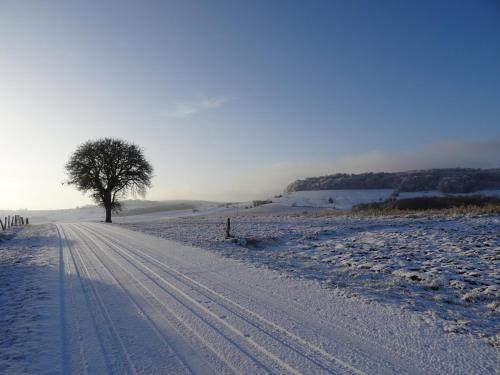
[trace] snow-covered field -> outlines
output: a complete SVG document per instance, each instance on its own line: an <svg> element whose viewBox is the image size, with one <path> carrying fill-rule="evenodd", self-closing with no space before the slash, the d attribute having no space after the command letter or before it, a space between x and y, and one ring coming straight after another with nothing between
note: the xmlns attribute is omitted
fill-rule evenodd
<svg viewBox="0 0 500 375"><path fill-rule="evenodd" d="M281 197L272 199L274 203L286 206L309 207L334 208L344 210L350 210L354 204L367 203L385 200L391 196L393 189L367 189L365 190L330 190L308 191L303 191L293 192L285 194ZM330 197L333 201L333 203L328 202Z"/></svg>
<svg viewBox="0 0 500 375"><path fill-rule="evenodd" d="M353 205L381 201L388 199L393 192L393 189L362 189L358 190L353 189L349 190L329 190L307 191L299 191L286 194L278 198L272 198L273 203L285 206L308 207L334 208L342 210L350 210ZM398 199L421 197L444 196L447 194L436 191L424 191L420 192L404 192L399 194ZM493 196L500 196L500 190L484 190L468 194L456 194L459 195L472 195L479 194ZM329 198L333 199L333 203L330 203Z"/></svg>
<svg viewBox="0 0 500 375"><path fill-rule="evenodd" d="M155 201L139 200L125 201L123 210L119 215L115 215L115 219L119 222L134 222L140 220L161 220L168 217L198 216L204 214L215 214L268 215L289 213L290 214L300 214L305 211L312 212L322 210L349 210L356 204L381 201L390 197L393 191L392 189L365 189L363 190L336 190L302 191L294 192L271 198L272 203L261 206L254 209L252 202L221 203L200 201ZM54 210L22 210L0 211L0 219L10 215L18 215L29 217L31 224L39 224L52 222L103 221L105 212L99 207L89 206L70 209ZM425 192L410 192L400 193L399 198L409 198L421 196L443 196L444 194L438 191L427 191ZM478 194L500 196L500 190L484 190L473 194ZM192 205L193 209L172 209L175 205L186 204Z"/></svg>
<svg viewBox="0 0 500 375"><path fill-rule="evenodd" d="M113 215L126 222L128 217L141 216L145 216L150 220L156 217L183 216L196 214L197 212L206 213L223 209L215 203L198 201L167 201L161 202L136 200L134 201L125 201L123 209L118 215ZM3 221L6 216L20 215L23 217L28 217L31 224L40 224L56 222L104 221L104 209L100 207L92 206L87 207L79 207L70 209L52 210L16 210L4 211L0 210L0 217ZM187 209L173 210L170 206L182 204L188 202L197 208L195 209ZM142 215L137 215L141 211L153 211ZM155 210L163 208L163 210Z"/></svg>
<svg viewBox="0 0 500 375"><path fill-rule="evenodd" d="M59 367L61 346L59 340L61 329L59 322L59 256L58 252L59 240L55 229L44 226L31 226L23 228L16 228L7 232L0 232L0 374L43 374L56 373Z"/></svg>
<svg viewBox="0 0 500 375"><path fill-rule="evenodd" d="M223 239L225 217L216 215L203 217L188 217L161 221L157 220L123 224L128 228L212 250L220 254L259 266L263 266L300 278L317 280L322 287L329 288L335 293L349 296L358 295L369 301L374 301L418 312L428 321L440 325L442 330L450 334L469 334L486 341L495 346L500 346L500 216L472 217L388 217L384 218L328 217L264 216L233 216L232 224L234 239Z"/></svg>
<svg viewBox="0 0 500 375"><path fill-rule="evenodd" d="M371 303L363 296L348 298L327 288L320 288L314 280L290 278L282 273L262 268L250 267L239 260L225 258L206 250L124 229L120 226L95 223L59 223L17 228L0 245L0 372L7 374L27 373L32 374L259 374L263 373L302 374L493 374L498 369L498 349L465 335L443 335L440 326L420 313L388 304ZM234 244L233 252L259 252L259 242L254 249ZM315 238L304 238L306 245L330 233L317 233ZM258 233L265 234L270 223L262 223ZM279 264L276 258L264 256L272 264ZM241 231L245 223L234 229ZM294 241L292 232L289 241Z"/></svg>
<svg viewBox="0 0 500 375"><path fill-rule="evenodd" d="M321 211L329 211L328 192L307 192L253 209L246 203L222 205L206 204L198 209L156 212L114 218L115 225L100 225L102 210L91 208L44 213L40 221L53 223L13 228L0 234L0 374L121 373L318 373L379 374L394 373L488 374L497 372L500 343L500 216L450 216L358 217L350 215L316 215ZM233 239L224 239L225 218L231 217ZM363 195L349 201L359 203Z"/></svg>

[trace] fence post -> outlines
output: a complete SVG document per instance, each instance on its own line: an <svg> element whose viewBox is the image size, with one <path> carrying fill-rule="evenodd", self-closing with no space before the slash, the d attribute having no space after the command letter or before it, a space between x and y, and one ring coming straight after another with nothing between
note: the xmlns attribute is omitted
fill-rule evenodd
<svg viewBox="0 0 500 375"><path fill-rule="evenodd" d="M29 219L30 218L26 217L26 225L29 225Z"/></svg>
<svg viewBox="0 0 500 375"><path fill-rule="evenodd" d="M227 218L226 232L225 236L227 237L225 238L229 238L231 237L230 230L230 218Z"/></svg>
<svg viewBox="0 0 500 375"><path fill-rule="evenodd" d="M1 219L0 217L0 223L2 230L5 230L6 228L4 224Z"/></svg>

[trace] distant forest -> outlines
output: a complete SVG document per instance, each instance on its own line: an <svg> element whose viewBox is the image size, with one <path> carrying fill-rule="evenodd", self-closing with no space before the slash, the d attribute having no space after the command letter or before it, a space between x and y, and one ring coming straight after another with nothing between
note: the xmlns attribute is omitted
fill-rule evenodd
<svg viewBox="0 0 500 375"><path fill-rule="evenodd" d="M392 189L396 192L410 192L436 190L446 193L469 193L481 190L500 189L500 168L488 169L451 168L449 169L435 169L388 173L387 172L354 174L337 174L318 177L313 177L295 181L286 187L285 192L316 190L364 189Z"/></svg>

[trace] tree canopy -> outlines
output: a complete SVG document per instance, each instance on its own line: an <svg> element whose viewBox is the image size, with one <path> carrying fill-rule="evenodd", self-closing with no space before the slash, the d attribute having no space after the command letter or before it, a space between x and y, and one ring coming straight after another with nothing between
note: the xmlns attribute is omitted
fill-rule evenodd
<svg viewBox="0 0 500 375"><path fill-rule="evenodd" d="M144 195L147 189L151 187L153 168L149 162L144 157L142 149L136 145L119 139L111 138L102 138L81 144L71 156L65 167L68 174L68 184L74 185L79 190L90 194L94 201L104 207L106 211L106 222L111 222L111 212L120 208L120 199L130 194Z"/></svg>

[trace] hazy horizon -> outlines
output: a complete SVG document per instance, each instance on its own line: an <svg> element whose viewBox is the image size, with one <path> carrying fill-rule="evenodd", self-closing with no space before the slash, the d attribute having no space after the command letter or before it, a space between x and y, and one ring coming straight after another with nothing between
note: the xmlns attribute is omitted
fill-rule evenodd
<svg viewBox="0 0 500 375"><path fill-rule="evenodd" d="M382 1L383 7L372 1L264 2L133 1L26 2L0 1L0 143L2 147L0 209L51 209L70 208L91 203L90 199L65 183L64 165L77 146L90 139L105 137L121 138L139 145L155 169L152 188L145 198L152 200L186 199L222 201L237 201L267 197L281 192L295 179L342 172L353 173L451 167L500 168L500 7L496 1Z"/></svg>

